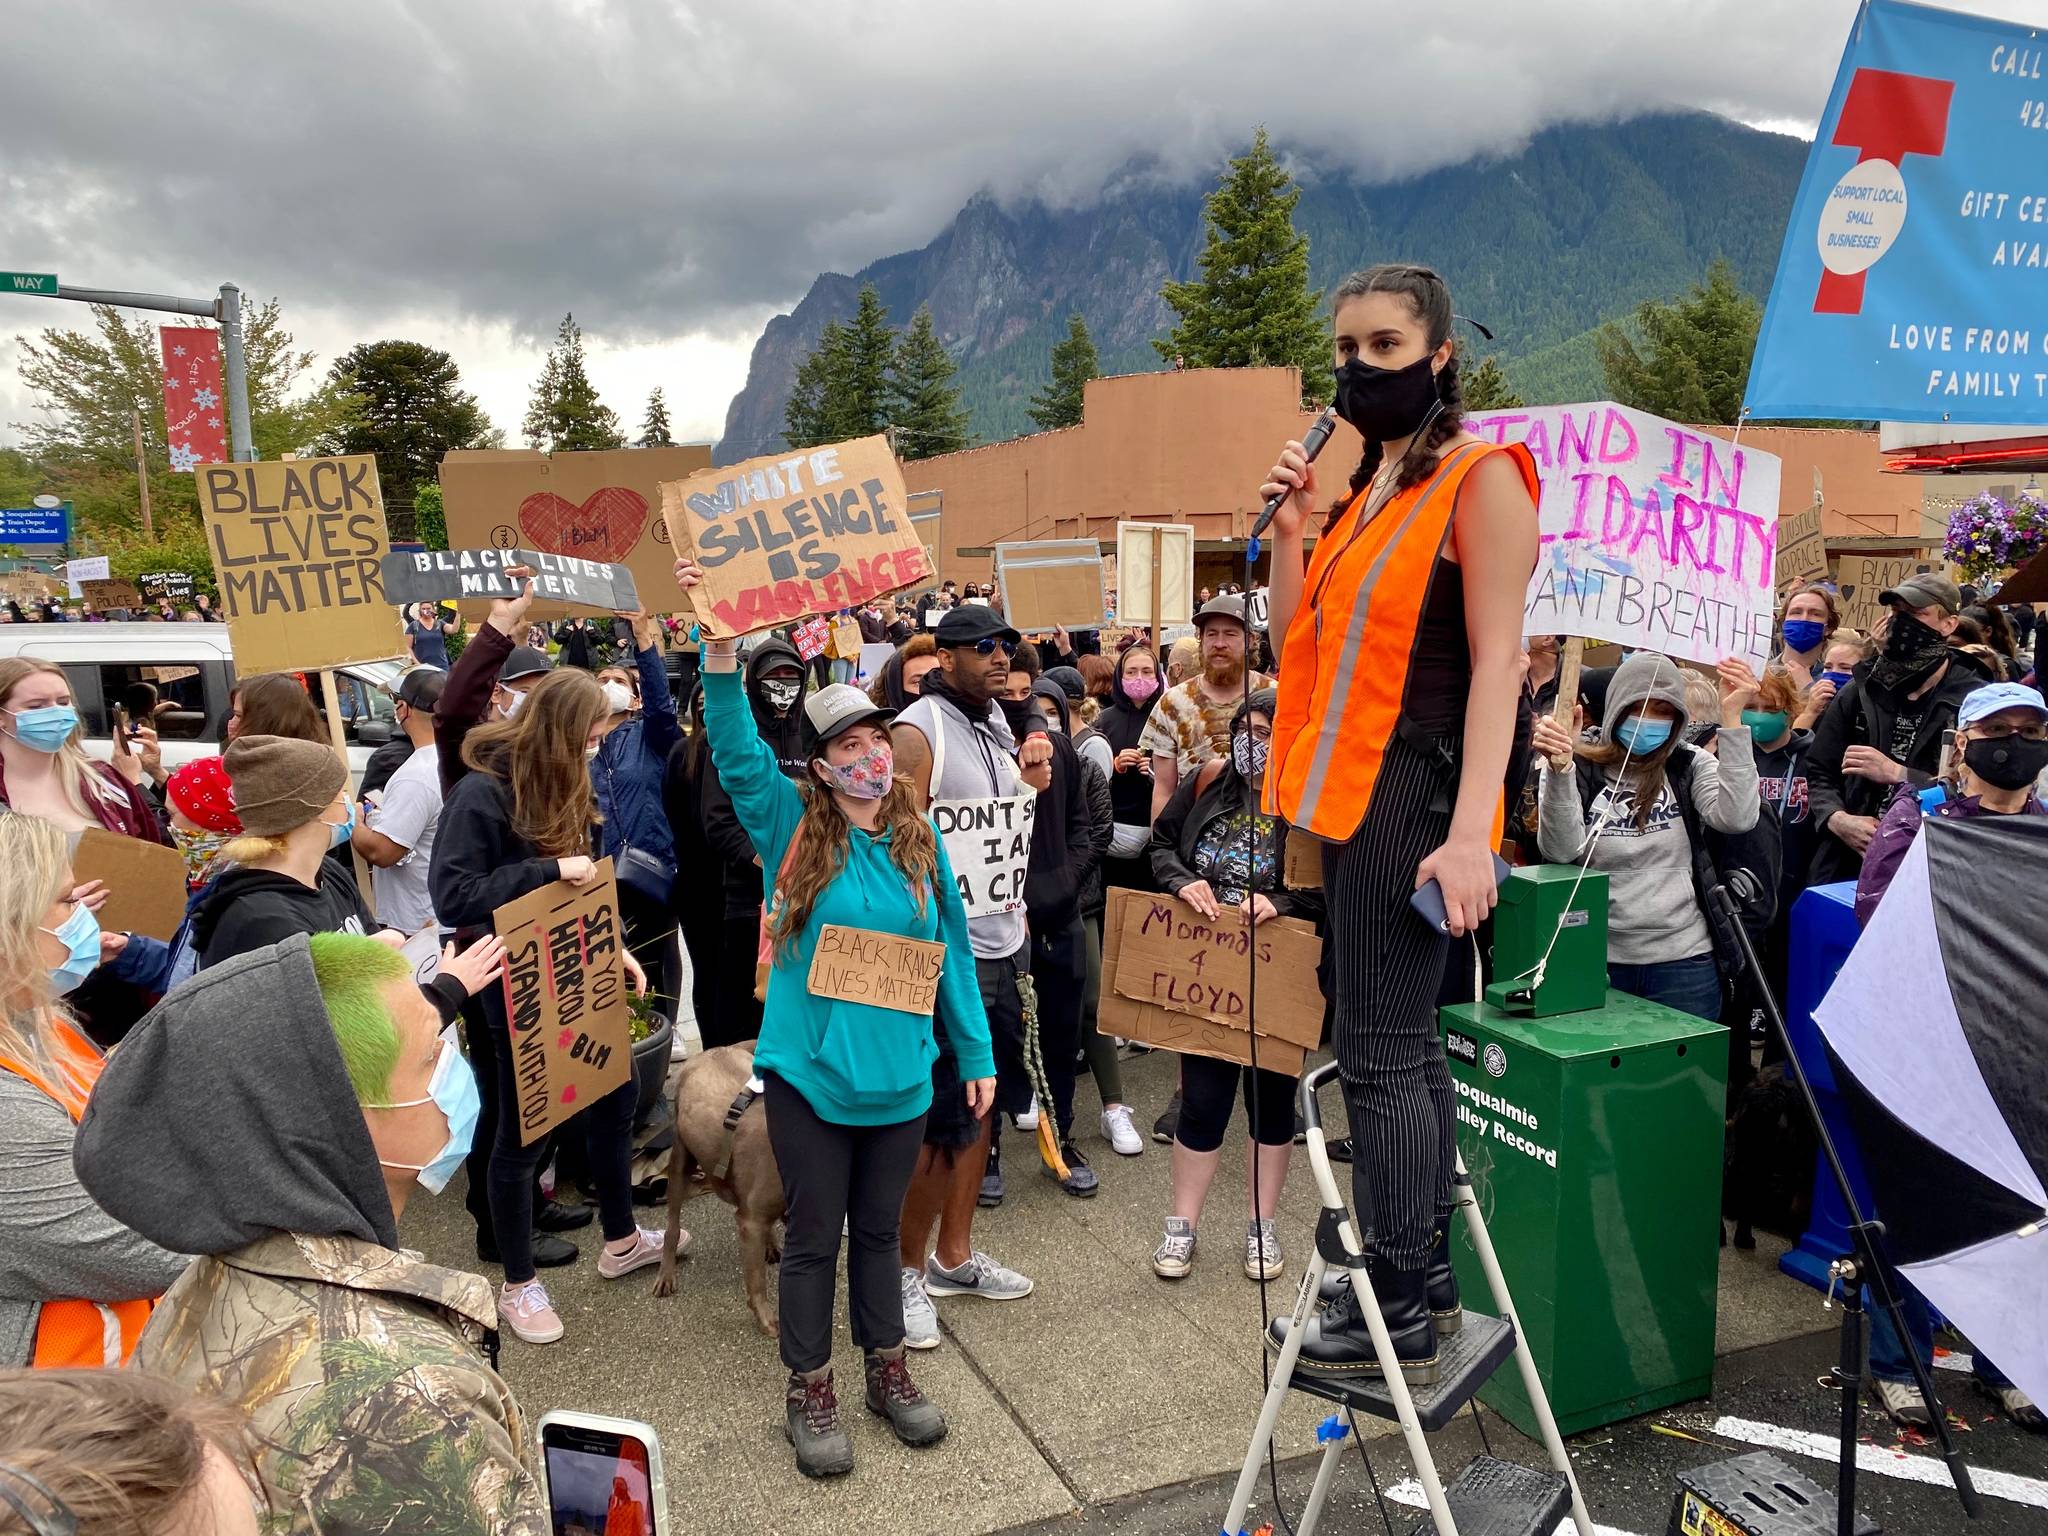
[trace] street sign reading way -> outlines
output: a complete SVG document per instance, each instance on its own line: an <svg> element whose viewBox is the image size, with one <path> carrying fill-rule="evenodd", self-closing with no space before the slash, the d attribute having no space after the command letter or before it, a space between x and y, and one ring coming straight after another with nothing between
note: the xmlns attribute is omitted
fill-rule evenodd
<svg viewBox="0 0 2048 1536"><path fill-rule="evenodd" d="M57 297L59 285L57 274L13 272L0 272L0 291Z"/></svg>

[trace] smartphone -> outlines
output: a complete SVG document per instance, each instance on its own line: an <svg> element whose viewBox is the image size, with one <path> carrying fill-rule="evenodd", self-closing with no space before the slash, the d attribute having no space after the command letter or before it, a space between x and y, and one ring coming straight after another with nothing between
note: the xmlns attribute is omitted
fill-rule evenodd
<svg viewBox="0 0 2048 1536"><path fill-rule="evenodd" d="M1414 911L1436 931L1447 934L1450 930L1446 906L1439 882L1432 879L1416 890L1412 896L1410 903ZM1496 887L1510 875L1512 867L1496 853L1493 857Z"/></svg>
<svg viewBox="0 0 2048 1536"><path fill-rule="evenodd" d="M131 750L131 743L129 734L130 726L128 714L124 706L116 705L112 710L114 745L116 755L127 755Z"/></svg>
<svg viewBox="0 0 2048 1536"><path fill-rule="evenodd" d="M652 1427L643 1422L556 1409L543 1416L538 1425L553 1536L659 1536L666 1524L667 1498L658 1437Z"/></svg>

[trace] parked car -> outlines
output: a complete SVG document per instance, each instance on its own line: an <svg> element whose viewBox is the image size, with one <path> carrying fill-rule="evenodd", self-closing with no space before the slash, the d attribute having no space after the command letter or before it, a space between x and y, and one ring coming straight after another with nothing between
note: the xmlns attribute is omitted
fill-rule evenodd
<svg viewBox="0 0 2048 1536"><path fill-rule="evenodd" d="M167 768L223 751L235 672L227 625L215 623L115 623L0 625L0 660L17 656L52 662L64 668L87 733L87 751L104 760L113 756L113 710L126 706L133 724L155 726ZM353 780L360 777L372 752L398 732L393 705L397 682L411 663L394 659L336 668L336 684ZM148 684L157 696L152 719L144 720L137 706L148 699L137 685ZM317 708L323 706L317 672L304 675Z"/></svg>

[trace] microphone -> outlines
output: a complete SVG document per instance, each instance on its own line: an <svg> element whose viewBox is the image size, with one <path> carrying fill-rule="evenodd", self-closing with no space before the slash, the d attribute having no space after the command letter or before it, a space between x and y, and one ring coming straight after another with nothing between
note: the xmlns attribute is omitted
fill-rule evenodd
<svg viewBox="0 0 2048 1536"><path fill-rule="evenodd" d="M1326 407L1317 417L1302 440L1305 459L1310 463L1314 462L1333 431L1336 420L1335 407ZM1268 501L1251 529L1247 550L1247 561L1256 562L1261 552L1261 537L1274 519L1278 510L1291 492L1283 492Z"/></svg>

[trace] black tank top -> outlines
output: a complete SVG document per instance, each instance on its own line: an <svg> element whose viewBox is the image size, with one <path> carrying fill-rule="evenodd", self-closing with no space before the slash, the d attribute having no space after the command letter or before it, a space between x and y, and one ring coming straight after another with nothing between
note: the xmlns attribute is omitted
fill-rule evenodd
<svg viewBox="0 0 2048 1536"><path fill-rule="evenodd" d="M1430 736L1461 735L1472 676L1461 565L1440 555L1433 564L1428 589L1420 612L1403 713Z"/></svg>

